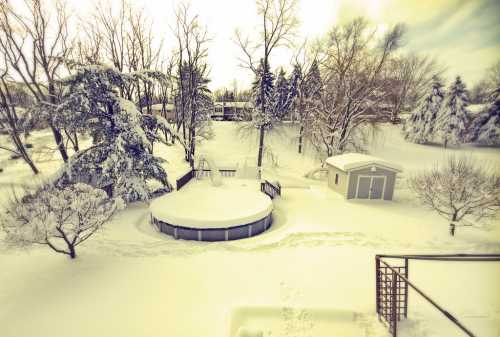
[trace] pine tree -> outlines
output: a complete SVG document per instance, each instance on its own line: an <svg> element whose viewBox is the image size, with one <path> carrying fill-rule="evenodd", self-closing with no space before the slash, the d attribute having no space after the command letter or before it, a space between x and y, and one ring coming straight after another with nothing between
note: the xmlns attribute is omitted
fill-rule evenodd
<svg viewBox="0 0 500 337"><path fill-rule="evenodd" d="M403 130L405 139L412 142L422 144L429 142L434 139L435 126L438 115L441 108L444 97L444 93L443 86L439 77L434 75L430 92L425 96L422 99L407 121Z"/></svg>
<svg viewBox="0 0 500 337"><path fill-rule="evenodd" d="M316 60L314 60L305 78L304 83L304 95L307 100L319 100L321 97L322 85L322 81L320 72L318 64Z"/></svg>
<svg viewBox="0 0 500 337"><path fill-rule="evenodd" d="M291 104L290 89L290 84L286 76L285 72L282 67L279 72L275 82L274 101L274 116L277 120L281 120L289 114Z"/></svg>
<svg viewBox="0 0 500 337"><path fill-rule="evenodd" d="M91 147L74 155L67 163L57 179L56 183L63 186L77 182L90 182L96 187L113 186L113 195L120 196L126 201L147 200L153 191L148 188L148 180L155 180L161 183L165 189L169 189L166 172L161 165L162 159L152 155L152 141L157 140L155 131L159 126L168 127L167 123L159 117L142 115L133 102L126 100L118 95L119 89L124 87L125 83L133 83L137 78L127 74L123 74L113 68L97 66L91 66L80 69L73 75L63 81L66 88L62 102L58 109L59 115L70 110L79 115L79 119L92 136L93 142Z"/></svg>
<svg viewBox="0 0 500 337"><path fill-rule="evenodd" d="M274 75L270 70L269 63L265 67L262 59L257 69L256 78L252 86L252 92L255 105L253 122L256 127L260 127L263 126L269 129L275 121L273 113L274 97ZM262 112L262 106L264 100L265 112L263 116Z"/></svg>
<svg viewBox="0 0 500 337"><path fill-rule="evenodd" d="M469 134L468 140L474 142L486 145L500 145L500 88L499 86L491 96L491 103L487 107L471 124Z"/></svg>
<svg viewBox="0 0 500 337"><path fill-rule="evenodd" d="M464 142L469 113L467 108L469 104L467 91L465 85L459 76L451 86L438 117L437 128L439 131L445 148L449 144L458 145Z"/></svg>
<svg viewBox="0 0 500 337"><path fill-rule="evenodd" d="M302 79L302 72L299 65L295 64L292 72L289 79L289 96L291 116L292 122L298 111L298 105L299 87L301 83Z"/></svg>

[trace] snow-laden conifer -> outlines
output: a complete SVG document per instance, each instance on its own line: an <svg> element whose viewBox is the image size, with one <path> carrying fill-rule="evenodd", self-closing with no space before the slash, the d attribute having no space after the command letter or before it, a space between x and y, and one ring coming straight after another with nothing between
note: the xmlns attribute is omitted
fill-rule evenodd
<svg viewBox="0 0 500 337"><path fill-rule="evenodd" d="M498 88L491 96L491 101L478 117L475 118L470 127L468 139L470 141L486 145L500 145L500 88Z"/></svg>
<svg viewBox="0 0 500 337"><path fill-rule="evenodd" d="M468 95L466 88L460 77L457 77L451 86L446 97L441 110L439 113L437 124L437 129L445 147L449 144L456 145L463 143L466 135L466 127L468 120L469 112L467 108L469 104Z"/></svg>
<svg viewBox="0 0 500 337"><path fill-rule="evenodd" d="M405 139L412 142L422 144L427 143L433 140L435 136L436 121L443 102L444 96L443 84L438 76L434 76L429 93L422 98L417 107L412 113L408 120L407 120L403 131Z"/></svg>

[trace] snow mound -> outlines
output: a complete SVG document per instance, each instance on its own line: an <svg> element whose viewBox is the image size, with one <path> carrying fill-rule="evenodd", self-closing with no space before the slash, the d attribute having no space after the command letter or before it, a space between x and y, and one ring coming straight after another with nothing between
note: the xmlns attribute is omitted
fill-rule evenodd
<svg viewBox="0 0 500 337"><path fill-rule="evenodd" d="M338 168L344 171L355 169L361 167L372 165L378 165L382 166L398 171L403 171L402 167L398 165L384 160L379 158L364 154L358 153L348 153L340 155L333 156L326 159L326 163L333 166Z"/></svg>
<svg viewBox="0 0 500 337"><path fill-rule="evenodd" d="M266 195L257 190L256 186L247 186L243 183L237 184L226 184L216 187L207 182L198 181L185 186L182 190L170 193L156 199L151 203L150 210L154 218L173 225L191 228L225 228L248 224L263 219L273 211L273 205L271 199Z"/></svg>

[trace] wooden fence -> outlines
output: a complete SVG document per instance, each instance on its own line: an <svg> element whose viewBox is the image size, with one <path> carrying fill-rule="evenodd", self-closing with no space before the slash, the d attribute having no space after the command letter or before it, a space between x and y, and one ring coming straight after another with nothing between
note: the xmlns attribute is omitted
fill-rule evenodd
<svg viewBox="0 0 500 337"><path fill-rule="evenodd" d="M476 336L451 314L440 306L421 290L409 281L409 260L459 261L500 261L500 254L455 254L453 255L376 255L375 260L376 268L376 310L380 320L387 325L392 337L397 337L398 322L407 317L408 313L408 291L409 286L438 310L448 319L460 329L468 336ZM382 259L398 259L404 261L404 265L400 266L391 265Z"/></svg>
<svg viewBox="0 0 500 337"><path fill-rule="evenodd" d="M261 184L261 192L265 193L266 194L272 199L273 199L277 196L281 196L281 185L278 183L274 184L266 180L264 180Z"/></svg>

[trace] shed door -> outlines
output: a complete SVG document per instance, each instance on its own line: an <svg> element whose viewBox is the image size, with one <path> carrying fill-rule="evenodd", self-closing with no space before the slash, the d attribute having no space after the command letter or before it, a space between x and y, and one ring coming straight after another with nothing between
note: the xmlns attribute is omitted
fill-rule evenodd
<svg viewBox="0 0 500 337"><path fill-rule="evenodd" d="M358 178L357 195L356 193L357 198L362 199L368 199L370 194L371 177L366 177L360 176Z"/></svg>
<svg viewBox="0 0 500 337"><path fill-rule="evenodd" d="M381 199L383 195L385 177L372 177L370 199Z"/></svg>

